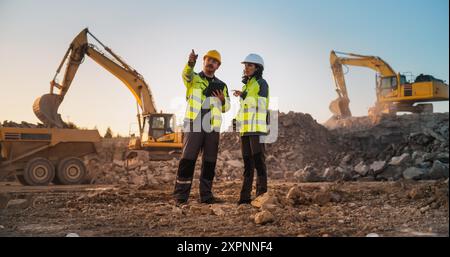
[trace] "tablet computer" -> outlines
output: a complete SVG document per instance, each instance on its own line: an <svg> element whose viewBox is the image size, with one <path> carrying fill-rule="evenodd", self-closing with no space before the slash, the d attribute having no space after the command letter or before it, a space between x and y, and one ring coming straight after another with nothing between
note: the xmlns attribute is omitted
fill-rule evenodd
<svg viewBox="0 0 450 257"><path fill-rule="evenodd" d="M220 90L220 91L224 90L225 86L226 85L222 82L218 81L211 81L208 86L205 90L205 96L208 97L213 96L212 92L216 91Z"/></svg>

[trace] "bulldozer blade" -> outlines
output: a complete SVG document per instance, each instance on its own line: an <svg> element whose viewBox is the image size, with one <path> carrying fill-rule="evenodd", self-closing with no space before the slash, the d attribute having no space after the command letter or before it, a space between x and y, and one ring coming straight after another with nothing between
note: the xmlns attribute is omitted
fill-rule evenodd
<svg viewBox="0 0 450 257"><path fill-rule="evenodd" d="M45 94L40 97L36 99L33 105L33 110L35 114L42 123L46 126L52 127L63 128L65 124L61 118L60 114L58 114L58 109L62 101L62 97L58 95L54 94Z"/></svg>

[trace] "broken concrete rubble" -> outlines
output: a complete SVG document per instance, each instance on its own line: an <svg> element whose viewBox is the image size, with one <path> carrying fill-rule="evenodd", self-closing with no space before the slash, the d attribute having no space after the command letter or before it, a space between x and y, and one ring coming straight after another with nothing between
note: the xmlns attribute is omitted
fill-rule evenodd
<svg viewBox="0 0 450 257"><path fill-rule="evenodd" d="M363 176L367 175L367 174L369 171L370 167L368 165L364 164L364 161L361 161L361 162L357 164L354 168L354 171L360 175Z"/></svg>
<svg viewBox="0 0 450 257"><path fill-rule="evenodd" d="M8 203L6 208L11 209L23 209L28 208L31 204L30 200L28 199L10 199Z"/></svg>
<svg viewBox="0 0 450 257"><path fill-rule="evenodd" d="M394 181L399 179L402 178L403 167L393 166L389 166L386 168L380 173L376 175L377 180L386 181Z"/></svg>
<svg viewBox="0 0 450 257"><path fill-rule="evenodd" d="M269 193L265 193L255 198L251 203L252 206L257 208L261 208L266 205L278 205L279 203L277 198Z"/></svg>
<svg viewBox="0 0 450 257"><path fill-rule="evenodd" d="M386 165L386 161L375 161L370 165L370 169L374 174L378 174L382 172Z"/></svg>
<svg viewBox="0 0 450 257"><path fill-rule="evenodd" d="M409 153L403 153L402 155L398 156L396 156L392 157L389 163L389 165L398 166L404 164L405 164L411 160L410 155Z"/></svg>
<svg viewBox="0 0 450 257"><path fill-rule="evenodd" d="M409 179L412 180L412 179L416 180L420 179L425 175L425 171L422 169L415 167L410 167L403 171L403 176L405 179Z"/></svg>
<svg viewBox="0 0 450 257"><path fill-rule="evenodd" d="M436 159L433 163L433 165L430 170L428 176L431 179L435 179L448 178L449 176L449 164L442 163L441 161L437 160Z"/></svg>
<svg viewBox="0 0 450 257"><path fill-rule="evenodd" d="M258 224L265 225L263 224L269 223L274 221L274 217L272 213L270 211L264 210L263 211L256 213L254 219L255 223Z"/></svg>

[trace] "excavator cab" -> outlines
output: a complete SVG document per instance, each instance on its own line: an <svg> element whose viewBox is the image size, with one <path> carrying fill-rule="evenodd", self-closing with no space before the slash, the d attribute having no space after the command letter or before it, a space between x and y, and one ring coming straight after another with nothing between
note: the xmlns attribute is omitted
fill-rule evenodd
<svg viewBox="0 0 450 257"><path fill-rule="evenodd" d="M398 83L397 76L386 76L382 77L380 76L377 80L379 84L378 89L379 95L383 97L393 97L394 95L397 91L399 86Z"/></svg>
<svg viewBox="0 0 450 257"><path fill-rule="evenodd" d="M143 141L162 142L174 142L175 139L167 136L174 133L175 123L175 115L173 114L157 113L159 114L151 114L144 117L143 129L143 133L142 137Z"/></svg>
<svg viewBox="0 0 450 257"><path fill-rule="evenodd" d="M142 118L141 137L132 137L129 143L129 147L130 151L127 155L127 159L132 159L137 156L139 150L145 150L149 155L150 160L168 160L179 157L181 153L182 141L182 134L177 131L175 124L176 119L174 114L160 113L154 113L141 116Z"/></svg>

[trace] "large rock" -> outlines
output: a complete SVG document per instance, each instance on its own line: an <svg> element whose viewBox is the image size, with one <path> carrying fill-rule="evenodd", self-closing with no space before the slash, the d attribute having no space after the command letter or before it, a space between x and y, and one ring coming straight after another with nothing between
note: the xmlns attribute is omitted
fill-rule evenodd
<svg viewBox="0 0 450 257"><path fill-rule="evenodd" d="M448 164L445 164L439 161L440 160L435 160L433 163L433 165L430 170L428 174L428 177L431 179L435 179L448 178L449 176L449 168Z"/></svg>
<svg viewBox="0 0 450 257"><path fill-rule="evenodd" d="M113 162L113 164L120 167L124 167L125 165L125 161L118 159L114 159Z"/></svg>
<svg viewBox="0 0 450 257"><path fill-rule="evenodd" d="M286 196L287 201L292 205L301 204L308 200L307 199L307 198L303 191L302 191L300 187L297 186L291 187Z"/></svg>
<svg viewBox="0 0 450 257"><path fill-rule="evenodd" d="M314 194L312 198L313 203L317 204L321 206L325 205L326 204L331 201L332 201L332 196L330 192L326 191L322 191Z"/></svg>
<svg viewBox="0 0 450 257"><path fill-rule="evenodd" d="M347 181L352 180L352 172L351 167L344 166L344 167L339 166L339 167L336 168L336 170L339 174L340 179Z"/></svg>
<svg viewBox="0 0 450 257"><path fill-rule="evenodd" d="M195 214L206 215L213 214L213 210L208 206L210 205L191 205L189 208L191 212Z"/></svg>
<svg viewBox="0 0 450 257"><path fill-rule="evenodd" d="M309 165L302 169L299 170L294 173L294 176L298 181L303 182L320 182L324 179L323 178L319 173L321 173L316 169Z"/></svg>
<svg viewBox="0 0 450 257"><path fill-rule="evenodd" d="M7 207L10 197L9 195L5 194L0 194L0 210L3 209L5 209Z"/></svg>
<svg viewBox="0 0 450 257"><path fill-rule="evenodd" d="M226 213L225 212L221 207L214 205L211 208L212 211L215 215L220 216L225 216Z"/></svg>
<svg viewBox="0 0 450 257"><path fill-rule="evenodd" d="M251 203L251 205L257 208L260 208L264 206L265 205L278 205L279 203L277 198L267 192L261 195L254 199Z"/></svg>
<svg viewBox="0 0 450 257"><path fill-rule="evenodd" d="M361 161L361 162L357 164L354 168L354 171L360 175L362 176L366 176L369 170L370 169L368 165L364 164L364 161Z"/></svg>
<svg viewBox="0 0 450 257"><path fill-rule="evenodd" d="M402 178L402 173L403 169L401 167L397 166L387 166L383 171L376 176L376 179L381 180L394 181L399 179Z"/></svg>
<svg viewBox="0 0 450 257"><path fill-rule="evenodd" d="M398 166L405 164L411 160L411 157L409 153L403 153L402 155L398 156L392 157L390 163L389 161L389 165Z"/></svg>
<svg viewBox="0 0 450 257"><path fill-rule="evenodd" d="M278 170L272 170L274 171L269 171L269 174L268 174L271 179L283 179L284 177L284 173L282 171Z"/></svg>
<svg viewBox="0 0 450 257"><path fill-rule="evenodd" d="M342 179L342 173L341 173L334 167L327 167L324 171L322 175L323 179L323 180L328 181L334 181Z"/></svg>
<svg viewBox="0 0 450 257"><path fill-rule="evenodd" d="M437 158L435 159L445 163L449 163L449 153L447 152L440 152L442 153L438 153L435 158Z"/></svg>
<svg viewBox="0 0 450 257"><path fill-rule="evenodd" d="M272 222L274 221L274 217L272 213L266 210L256 213L254 220L256 224L261 224L261 225Z"/></svg>
<svg viewBox="0 0 450 257"><path fill-rule="evenodd" d="M242 162L238 160L230 160L226 161L226 164L232 167L239 168L244 168L244 166L243 162Z"/></svg>
<svg viewBox="0 0 450 257"><path fill-rule="evenodd" d="M130 178L130 182L135 185L140 186L144 185L146 184L146 180L145 176L142 175L132 174Z"/></svg>
<svg viewBox="0 0 450 257"><path fill-rule="evenodd" d="M382 172L386 166L386 161L374 161L370 166L370 170L373 171L374 174L378 174Z"/></svg>
<svg viewBox="0 0 450 257"><path fill-rule="evenodd" d="M29 199L13 199L8 202L7 207L9 209L25 209L29 207L31 203Z"/></svg>
<svg viewBox="0 0 450 257"><path fill-rule="evenodd" d="M425 175L425 171L423 169L415 167L410 167L403 171L403 177L406 179L412 180L416 180L420 179Z"/></svg>

